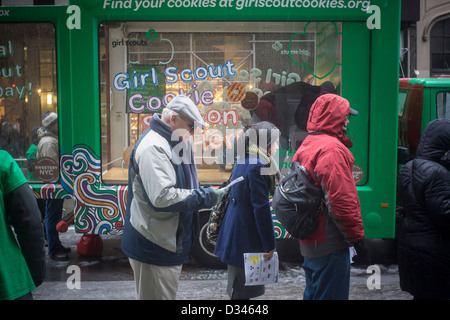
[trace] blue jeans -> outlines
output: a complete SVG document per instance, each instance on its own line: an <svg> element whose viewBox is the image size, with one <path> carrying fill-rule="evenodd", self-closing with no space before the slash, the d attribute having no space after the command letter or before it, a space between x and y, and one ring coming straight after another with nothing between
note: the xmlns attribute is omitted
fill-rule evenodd
<svg viewBox="0 0 450 320"><path fill-rule="evenodd" d="M64 201L63 199L50 199L45 201L45 223L49 255L57 254L60 249L62 245L59 237L59 233L56 229L57 223L61 220Z"/></svg>
<svg viewBox="0 0 450 320"><path fill-rule="evenodd" d="M306 300L349 300L350 274L350 262L349 249L345 247L345 249L332 253L326 256L312 259L305 258L302 266L305 272L306 284L303 299Z"/></svg>

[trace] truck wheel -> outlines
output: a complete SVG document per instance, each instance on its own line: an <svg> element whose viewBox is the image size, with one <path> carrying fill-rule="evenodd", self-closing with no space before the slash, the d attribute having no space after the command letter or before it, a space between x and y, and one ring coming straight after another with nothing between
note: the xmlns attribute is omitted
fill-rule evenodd
<svg viewBox="0 0 450 320"><path fill-rule="evenodd" d="M221 261L214 253L214 247L208 243L206 236L206 231L207 223L209 219L210 210L202 210L199 212L200 228L200 233L199 237L194 240L193 246L191 251L191 255L194 260L200 265L204 267L218 269L226 269L226 264Z"/></svg>

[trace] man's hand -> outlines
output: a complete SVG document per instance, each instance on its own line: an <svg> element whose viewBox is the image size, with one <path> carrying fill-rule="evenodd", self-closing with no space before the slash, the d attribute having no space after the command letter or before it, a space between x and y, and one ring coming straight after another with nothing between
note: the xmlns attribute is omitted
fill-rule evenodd
<svg viewBox="0 0 450 320"><path fill-rule="evenodd" d="M365 263L369 263L370 258L367 245L364 239L356 243L354 243L354 247L356 251L356 255L353 260L356 263L360 263L364 264Z"/></svg>

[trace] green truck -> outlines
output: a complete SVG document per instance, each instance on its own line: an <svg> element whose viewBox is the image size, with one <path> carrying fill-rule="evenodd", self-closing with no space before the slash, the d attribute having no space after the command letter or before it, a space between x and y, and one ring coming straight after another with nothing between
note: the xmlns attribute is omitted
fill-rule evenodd
<svg viewBox="0 0 450 320"><path fill-rule="evenodd" d="M450 119L450 75L445 76L441 75L430 78L403 78L399 80L399 98L398 115L399 119L398 130L398 162L399 168L408 161L414 158L420 139L422 131L431 120L445 118Z"/></svg>

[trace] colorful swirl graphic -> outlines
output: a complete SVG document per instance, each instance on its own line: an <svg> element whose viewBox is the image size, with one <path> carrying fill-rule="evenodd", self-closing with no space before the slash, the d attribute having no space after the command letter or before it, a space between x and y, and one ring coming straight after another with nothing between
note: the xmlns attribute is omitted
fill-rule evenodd
<svg viewBox="0 0 450 320"><path fill-rule="evenodd" d="M76 217L75 222L76 230L81 233L104 234L111 234L120 233L123 229L123 218L126 205L127 186L104 186L101 180L101 163L99 158L95 156L90 148L84 145L75 147L73 154L73 165L75 212Z"/></svg>
<svg viewBox="0 0 450 320"><path fill-rule="evenodd" d="M76 231L80 233L103 234L117 234L122 232L123 228L123 218L125 214L128 185L104 186L101 179L101 161L87 145L76 145L73 154L66 154L61 156L60 166L61 170L59 183L51 184L33 184L33 192L36 198L47 199L69 199L73 198L74 203L75 225Z"/></svg>
<svg viewBox="0 0 450 320"><path fill-rule="evenodd" d="M72 155L62 155L61 157L60 164L61 170L60 181L62 186L68 193L73 194L73 170Z"/></svg>

